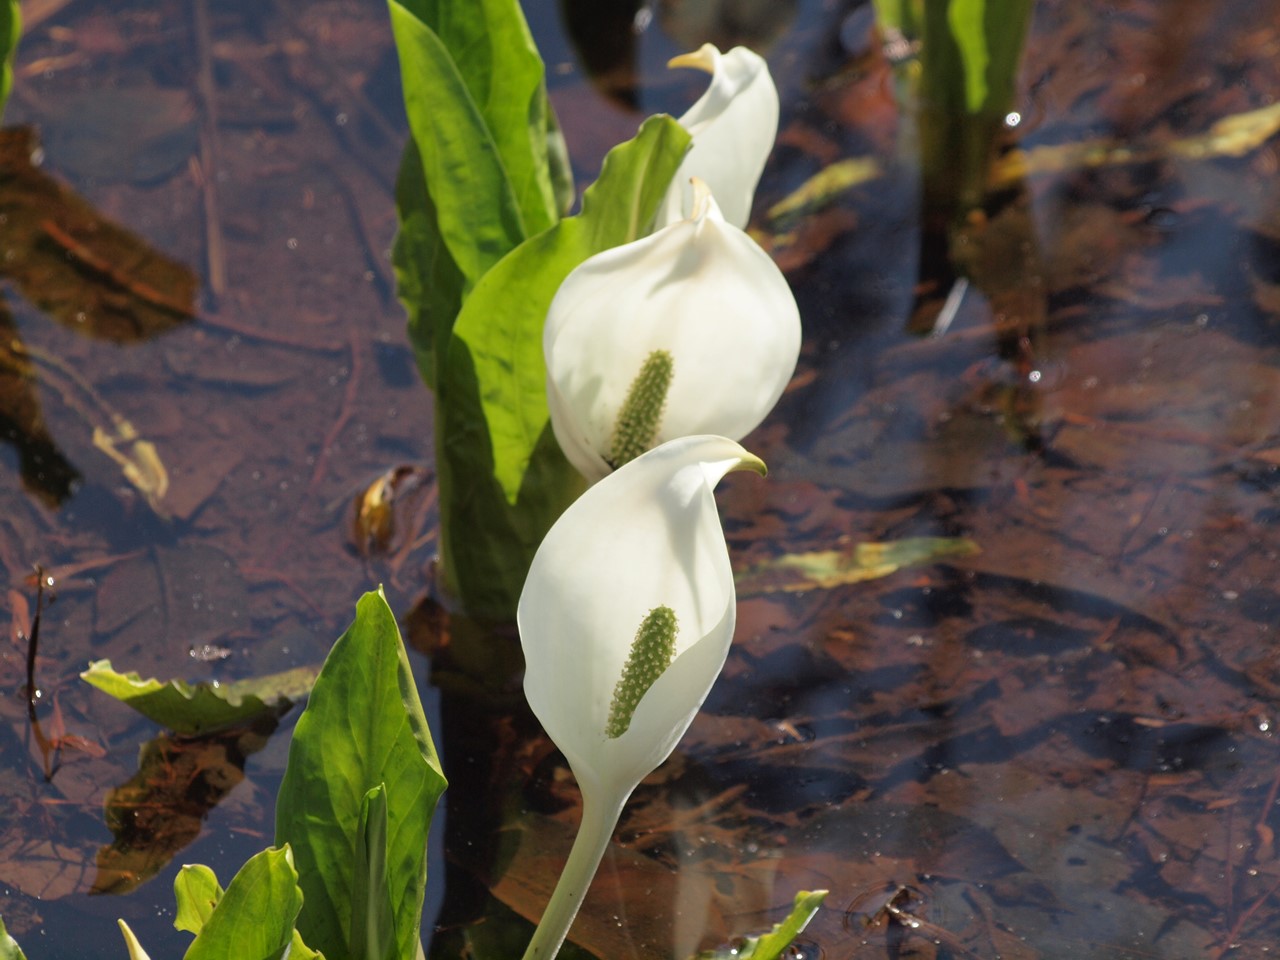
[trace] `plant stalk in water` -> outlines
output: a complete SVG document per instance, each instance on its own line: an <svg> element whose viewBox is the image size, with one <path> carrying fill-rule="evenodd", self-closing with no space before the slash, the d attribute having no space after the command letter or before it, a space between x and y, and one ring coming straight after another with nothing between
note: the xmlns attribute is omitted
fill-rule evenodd
<svg viewBox="0 0 1280 960"><path fill-rule="evenodd" d="M582 820L564 869L522 960L550 960L557 955L579 910L609 843L628 796L610 798L609 802L598 802L592 797L584 793Z"/></svg>

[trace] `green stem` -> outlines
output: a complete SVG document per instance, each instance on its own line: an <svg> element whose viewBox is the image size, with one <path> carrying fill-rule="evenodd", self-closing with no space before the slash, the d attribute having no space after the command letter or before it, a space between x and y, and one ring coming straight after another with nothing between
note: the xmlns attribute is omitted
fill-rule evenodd
<svg viewBox="0 0 1280 960"><path fill-rule="evenodd" d="M583 817L567 862L543 915L524 954L523 960L554 960L566 937L610 841L628 794L609 798L607 803L599 803L587 794L583 793Z"/></svg>

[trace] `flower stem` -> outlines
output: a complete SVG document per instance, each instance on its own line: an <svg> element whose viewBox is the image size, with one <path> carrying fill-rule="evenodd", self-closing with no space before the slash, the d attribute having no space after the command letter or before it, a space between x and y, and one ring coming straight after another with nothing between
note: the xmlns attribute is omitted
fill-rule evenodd
<svg viewBox="0 0 1280 960"><path fill-rule="evenodd" d="M604 804L584 792L582 820L567 862L543 915L524 954L523 960L553 960L563 943L607 848L628 795L628 791L620 797L609 797Z"/></svg>

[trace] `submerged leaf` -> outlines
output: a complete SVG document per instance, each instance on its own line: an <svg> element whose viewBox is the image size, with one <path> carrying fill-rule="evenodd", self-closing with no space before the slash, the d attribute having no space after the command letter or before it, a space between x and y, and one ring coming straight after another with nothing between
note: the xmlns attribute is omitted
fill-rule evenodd
<svg viewBox="0 0 1280 960"><path fill-rule="evenodd" d="M923 565L947 558L970 556L980 552L977 544L966 538L919 537L880 543L859 543L851 550L834 550L785 555L753 565L737 575L737 587L742 593L799 592L816 589L828 589L887 576L905 567Z"/></svg>
<svg viewBox="0 0 1280 960"><path fill-rule="evenodd" d="M153 443L142 439L135 428L129 421L116 417L114 421L114 435L99 427L93 429L93 445L106 454L120 466L125 479L141 493L159 517L164 518L168 515L162 503L169 487L168 473Z"/></svg>
<svg viewBox="0 0 1280 960"><path fill-rule="evenodd" d="M81 673L82 679L177 734L190 736L206 734L247 723L259 717L271 714L278 716L288 711L296 700L305 697L316 677L316 668L307 666L267 676L222 683L211 681L191 684L181 680L162 682L154 678L143 680L137 672L121 673L114 670L109 659L92 662L87 670Z"/></svg>
<svg viewBox="0 0 1280 960"><path fill-rule="evenodd" d="M51 508L56 508L69 497L82 476L69 461L51 434L42 409L39 374L32 360L22 348L19 331L4 301L0 298L0 438L15 448L24 487Z"/></svg>
<svg viewBox="0 0 1280 960"><path fill-rule="evenodd" d="M177 854L199 836L210 811L244 779L245 759L265 746L275 722L273 717L258 729L240 730L195 738L175 738L163 735L143 745L139 755L138 771L125 782L111 789L103 803L103 818L114 839L98 850L92 890L97 893L124 893L134 889L166 867ZM184 922L195 922L196 918L189 914Z"/></svg>
<svg viewBox="0 0 1280 960"><path fill-rule="evenodd" d="M30 128L0 130L0 216L4 222L5 254L0 271L33 304L76 333L121 343L148 339L187 323L196 313L197 277L188 267L154 250L144 239L110 221L62 183L36 167L32 160L42 149Z"/></svg>

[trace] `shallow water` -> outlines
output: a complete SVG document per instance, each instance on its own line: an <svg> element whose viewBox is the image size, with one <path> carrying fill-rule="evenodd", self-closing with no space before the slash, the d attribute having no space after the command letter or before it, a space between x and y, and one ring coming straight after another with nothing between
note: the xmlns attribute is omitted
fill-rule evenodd
<svg viewBox="0 0 1280 960"><path fill-rule="evenodd" d="M968 538L981 552L845 585L780 592L743 580L737 641L724 675L675 757L638 790L575 932L599 956L669 957L769 926L799 888L832 890L801 946L810 956L1099 957L1263 956L1277 939L1276 762L1277 479L1280 466L1275 140L1194 159L1179 144L1280 94L1273 4L1040 3L1005 148L1029 150L1029 174L1008 177L954 245L971 281L944 335L922 338L953 286L923 234L909 123L895 109L891 75L862 4L760 4L758 25L783 96L782 134L757 198L756 234L787 269L807 326L801 369L778 410L747 443L771 465L768 480L733 475L720 494L736 566L908 537ZM406 486L389 552L363 556L350 531L352 498L387 468L430 465L430 398L415 374L385 256L395 225L390 189L402 138L393 50L379 3L215 4L205 33L185 4L78 2L29 29L7 121L41 127L45 169L199 279L199 315L185 322L163 303L190 294L182 267L138 262L87 219L32 235L29 275L7 275L3 295L38 376L0 381L43 426L44 445L0 446L0 541L6 618L25 630L38 562L58 580L40 631L41 720L102 749L66 749L50 782L26 721L24 645L12 639L0 660L5 813L0 816L0 913L33 959L98 953L124 915L154 956L179 953L186 939L170 930L175 864L209 862L224 880L272 835L272 799L292 724L182 750L163 766L160 818L144 821L132 860L103 862L105 796L136 773L139 746L159 731L75 679L92 657L149 675L229 679L318 661L350 618L356 596L382 581L416 648L451 784L450 865L435 955L519 942L550 891L576 816L576 790L507 682L476 689L473 627L415 603L429 593L434 519L428 472ZM580 179L651 109L682 110L698 93L698 78L661 69L711 5L667 4L642 34L584 23L571 3L530 8ZM154 444L171 480L159 514L90 438L114 409ZM796 220L767 213L806 178L836 161L871 157L881 172ZM1132 154L1090 168L1033 151L1114 141ZM63 306L45 285L70 260ZM144 113L144 127L77 121ZM198 79L203 56L215 91L211 115ZM574 30L598 38L576 52Z"/></svg>

